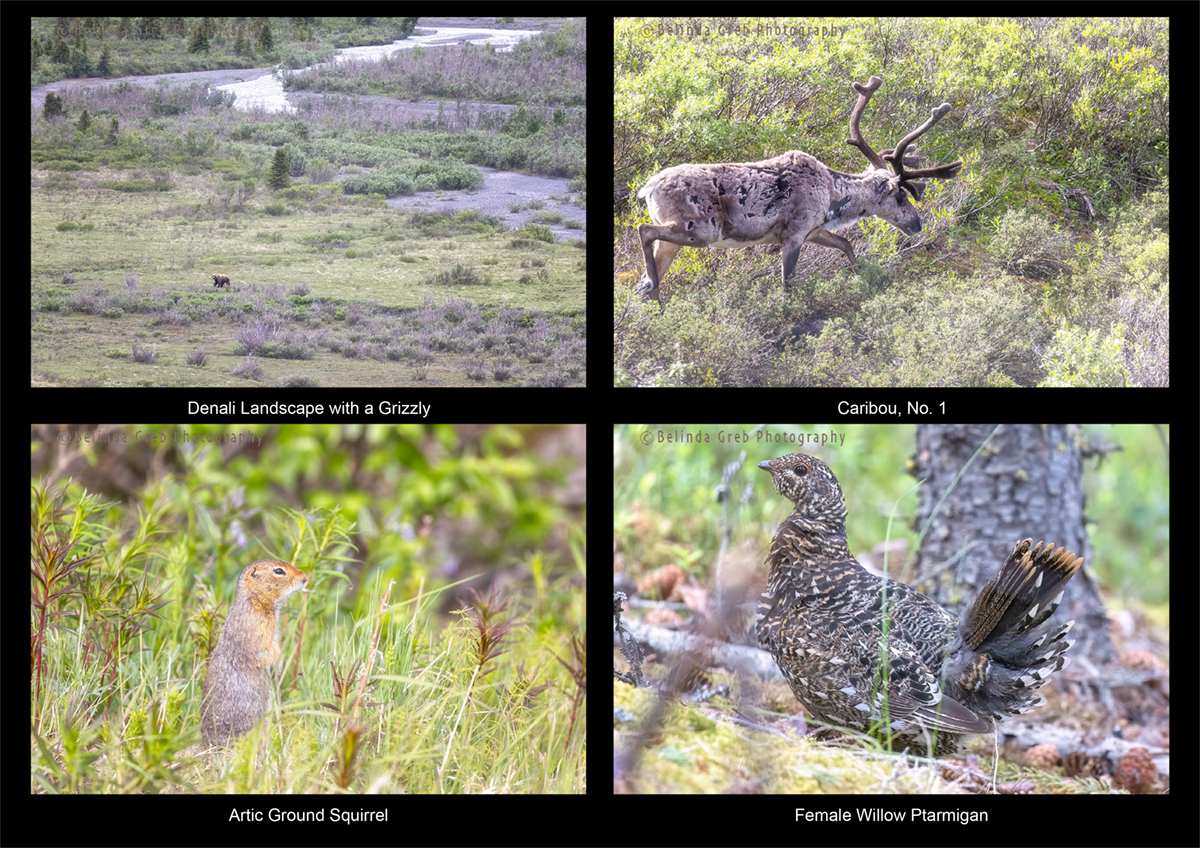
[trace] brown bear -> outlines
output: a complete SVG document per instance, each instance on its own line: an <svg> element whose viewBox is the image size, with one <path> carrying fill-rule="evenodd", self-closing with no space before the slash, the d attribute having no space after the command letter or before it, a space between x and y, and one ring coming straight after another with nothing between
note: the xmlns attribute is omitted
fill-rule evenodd
<svg viewBox="0 0 1200 848"><path fill-rule="evenodd" d="M216 274L212 275L215 287L222 287L230 283L230 279L228 276Z"/></svg>

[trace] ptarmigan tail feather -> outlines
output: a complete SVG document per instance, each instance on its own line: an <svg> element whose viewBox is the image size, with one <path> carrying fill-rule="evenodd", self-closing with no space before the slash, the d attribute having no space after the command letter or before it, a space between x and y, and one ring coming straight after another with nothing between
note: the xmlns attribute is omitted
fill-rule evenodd
<svg viewBox="0 0 1200 848"><path fill-rule="evenodd" d="M1076 574L1083 561L1068 551L1040 542L1033 547L1028 539L1018 543L995 578L989 582L963 616L956 644L952 645L946 666L947 693L981 715L1003 716L1028 712L1043 702L1036 692L1053 673L1067 666L1070 659L1063 654L1074 642L1065 638L1074 621L1052 628L1046 624L1062 599L1065 584Z"/></svg>

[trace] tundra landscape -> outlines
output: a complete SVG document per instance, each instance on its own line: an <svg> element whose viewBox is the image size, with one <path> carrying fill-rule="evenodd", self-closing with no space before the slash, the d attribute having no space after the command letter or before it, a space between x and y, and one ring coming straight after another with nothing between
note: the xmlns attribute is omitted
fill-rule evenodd
<svg viewBox="0 0 1200 848"><path fill-rule="evenodd" d="M570 18L31 18L31 385L75 387L585 386L586 379L586 22Z"/></svg>

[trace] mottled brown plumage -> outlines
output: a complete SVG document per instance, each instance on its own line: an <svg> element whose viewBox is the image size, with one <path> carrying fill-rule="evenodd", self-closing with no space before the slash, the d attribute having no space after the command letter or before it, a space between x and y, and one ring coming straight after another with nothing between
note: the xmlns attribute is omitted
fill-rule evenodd
<svg viewBox="0 0 1200 848"><path fill-rule="evenodd" d="M796 506L777 531L769 557L769 584L759 603L758 633L761 646L772 654L793 691L813 718L831 725L892 736L893 749L940 755L956 752L964 736L993 730L993 720L1030 711L1043 702L1036 690L1069 660L1064 654L1073 642L1064 638L1074 621L1052 630L1046 623L1061 599L1063 588L1083 562L1072 554L1042 543L1018 542L996 576L958 620L932 600L905 585L870 574L853 557L846 544L844 495L836 479L824 461L793 453L758 465L771 474L776 490Z"/></svg>

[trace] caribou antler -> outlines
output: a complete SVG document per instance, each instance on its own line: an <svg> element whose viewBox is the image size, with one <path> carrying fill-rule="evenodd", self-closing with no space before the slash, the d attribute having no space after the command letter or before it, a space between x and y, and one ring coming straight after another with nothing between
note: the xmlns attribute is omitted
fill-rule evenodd
<svg viewBox="0 0 1200 848"><path fill-rule="evenodd" d="M852 89L858 93L859 98L852 112L850 125L851 133L851 138L846 140L846 143L859 149L872 166L886 171L887 167L882 157L863 139L860 128L860 119L867 105L875 91L879 88L882 82L880 78L872 76L866 86L852 81Z"/></svg>
<svg viewBox="0 0 1200 848"><path fill-rule="evenodd" d="M947 179L956 176L963 162L959 161L950 164L922 169L906 170L904 166L916 164L915 158L904 157L911 144L951 111L950 103L944 103L932 111L929 119L910 133L893 149L877 153L863 138L860 127L861 117L872 96L882 83L880 78L872 76L866 86L853 81L852 88L858 95L858 100L852 112L850 125L851 137L846 143L859 149L873 167L886 170L889 162L893 172L899 176L903 187L919 200L926 185L922 180L933 178Z"/></svg>
<svg viewBox="0 0 1200 848"><path fill-rule="evenodd" d="M920 137L942 118L951 111L950 103L944 103L932 111L930 118L919 127L911 132L896 146L895 151L885 158L893 164L893 168L903 181L933 178L947 179L956 176L962 164L961 160L950 164L917 170L905 171L901 151L906 151L910 144Z"/></svg>

